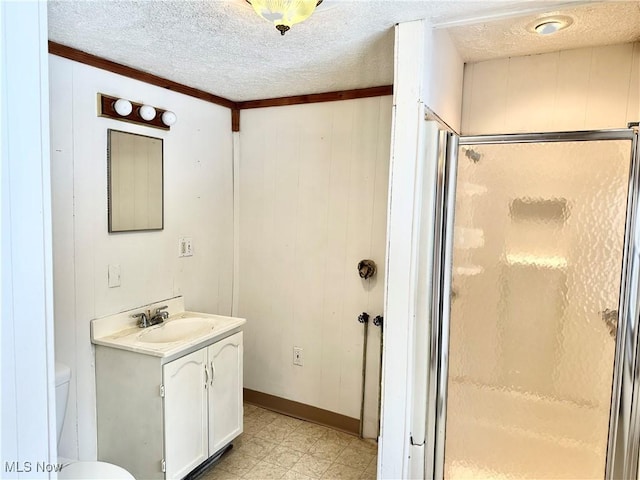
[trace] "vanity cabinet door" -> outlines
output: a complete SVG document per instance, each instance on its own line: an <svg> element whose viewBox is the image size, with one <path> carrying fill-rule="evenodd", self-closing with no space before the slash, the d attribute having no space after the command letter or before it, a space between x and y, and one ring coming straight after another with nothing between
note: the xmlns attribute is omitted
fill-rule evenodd
<svg viewBox="0 0 640 480"><path fill-rule="evenodd" d="M209 455L213 455L236 437L242 433L243 427L243 407L242 403L243 371L243 340L242 331L224 339L208 347L208 355L209 367L212 374L209 391Z"/></svg>
<svg viewBox="0 0 640 480"><path fill-rule="evenodd" d="M166 479L181 479L197 466L208 458L207 417L207 374L205 370L207 366L207 354L206 349L202 349L163 365L163 381L165 389L164 404L164 437L165 445Z"/></svg>

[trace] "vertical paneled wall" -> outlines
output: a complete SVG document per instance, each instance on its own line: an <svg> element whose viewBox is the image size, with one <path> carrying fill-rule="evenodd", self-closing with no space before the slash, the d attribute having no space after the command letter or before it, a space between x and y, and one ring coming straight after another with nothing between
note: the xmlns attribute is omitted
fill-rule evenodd
<svg viewBox="0 0 640 480"><path fill-rule="evenodd" d="M239 270L238 315L247 318L245 330L245 387L356 418L360 416L363 327L356 319L362 311L382 316L385 259L389 153L391 125L391 100L390 96L327 103L258 109L243 111L240 139L239 194ZM370 324L369 334L367 398L365 417L365 434L376 436L380 329ZM377 277L366 281L359 278L356 266L359 260L371 258L378 264ZM292 361L293 346L302 347L304 366L294 366Z"/></svg>
<svg viewBox="0 0 640 480"><path fill-rule="evenodd" d="M463 135L602 129L626 127L627 123L640 120L640 42L625 44L586 48L535 55L500 59L465 65L463 102L462 131Z"/></svg>
<svg viewBox="0 0 640 480"><path fill-rule="evenodd" d="M0 277L0 476L4 479L49 479L51 474L36 468L36 464L56 464L55 390L53 355L51 346L53 339L50 166L48 107L47 42L47 5L43 2L0 2L0 88Z"/></svg>
<svg viewBox="0 0 640 480"><path fill-rule="evenodd" d="M233 259L233 196L232 147L229 109L55 56L50 55L50 92L55 318L55 360L68 364L72 371L69 402L60 447L61 456L90 460L96 458L95 389L93 352L90 340L90 320L178 295L184 295L186 308L192 310L224 314L231 314ZM164 230L160 231L109 234L107 230L107 132L109 128L164 139ZM178 122L168 131L97 117L96 106L99 92L150 104L177 112ZM178 240L181 235L193 238L194 256L178 258ZM121 286L108 288L108 265L120 265Z"/></svg>

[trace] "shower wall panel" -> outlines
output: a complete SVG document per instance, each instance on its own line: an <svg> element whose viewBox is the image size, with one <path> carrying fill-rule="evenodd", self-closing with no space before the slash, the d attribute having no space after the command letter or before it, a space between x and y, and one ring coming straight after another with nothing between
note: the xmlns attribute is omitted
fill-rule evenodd
<svg viewBox="0 0 640 480"><path fill-rule="evenodd" d="M514 57L465 64L462 116L462 135L472 135L582 130L616 128L626 127L627 123L640 120L640 42L625 44L593 47L520 57Z"/></svg>

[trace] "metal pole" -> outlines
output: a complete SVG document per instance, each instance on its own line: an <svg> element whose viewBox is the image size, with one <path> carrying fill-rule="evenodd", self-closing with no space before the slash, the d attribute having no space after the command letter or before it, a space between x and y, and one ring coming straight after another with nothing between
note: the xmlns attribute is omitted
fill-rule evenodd
<svg viewBox="0 0 640 480"><path fill-rule="evenodd" d="M379 371L378 394L378 414L377 431L376 438L379 438L380 432L381 401L382 379L382 371L383 349L383 335L384 331L383 322L383 317L379 315L373 319L374 326L380 326L380 341L379 364Z"/></svg>
<svg viewBox="0 0 640 480"><path fill-rule="evenodd" d="M364 417L365 397L366 375L367 344L368 338L368 326L369 314L363 311L358 317L358 321L364 324L363 352L362 373L361 403L360 414L359 437L363 439L363 423Z"/></svg>

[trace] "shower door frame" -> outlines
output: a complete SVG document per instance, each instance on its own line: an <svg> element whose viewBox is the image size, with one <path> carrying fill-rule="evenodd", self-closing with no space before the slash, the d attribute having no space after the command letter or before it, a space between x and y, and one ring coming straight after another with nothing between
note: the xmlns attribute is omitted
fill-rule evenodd
<svg viewBox="0 0 640 480"><path fill-rule="evenodd" d="M450 327L453 243L458 155L459 145L577 142L607 140L631 140L630 159L617 330L606 459L604 480L637 479L640 438L640 379L637 347L640 307L640 220L637 215L640 204L640 150L637 124L630 124L628 129L470 136L458 136L450 132L446 132L446 144L438 156L438 173L436 181L432 299L427 408L427 445L432 446L425 453L425 478L442 479L444 474Z"/></svg>

